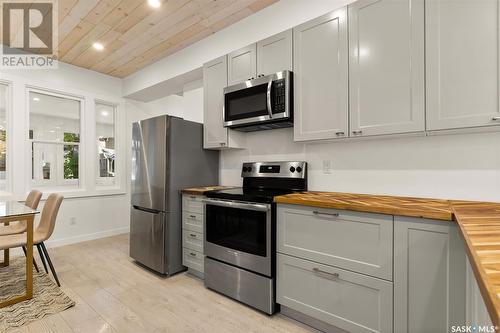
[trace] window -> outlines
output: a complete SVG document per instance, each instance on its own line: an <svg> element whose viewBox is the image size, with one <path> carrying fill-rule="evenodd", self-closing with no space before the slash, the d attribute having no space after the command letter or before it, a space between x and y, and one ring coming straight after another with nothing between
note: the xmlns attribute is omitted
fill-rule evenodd
<svg viewBox="0 0 500 333"><path fill-rule="evenodd" d="M38 92L30 91L29 96L30 125L29 132L32 150L32 179L34 184L38 186L61 186L78 187L80 170L79 156L80 148L80 123L81 101L71 97Z"/></svg>
<svg viewBox="0 0 500 333"><path fill-rule="evenodd" d="M7 121L8 93L8 85L4 84L0 84L0 191L5 191L7 187L7 131Z"/></svg>
<svg viewBox="0 0 500 333"><path fill-rule="evenodd" d="M104 185L113 184L115 175L115 128L116 106L111 104L107 104L103 102L96 102L95 108L96 112L96 133L97 155L97 184Z"/></svg>

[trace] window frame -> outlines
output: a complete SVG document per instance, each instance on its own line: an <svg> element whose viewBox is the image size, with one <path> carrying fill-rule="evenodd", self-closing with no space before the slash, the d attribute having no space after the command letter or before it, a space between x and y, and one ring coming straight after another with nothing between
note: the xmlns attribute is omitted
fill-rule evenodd
<svg viewBox="0 0 500 333"><path fill-rule="evenodd" d="M97 98L94 98L94 130L94 147L96 150L96 154L94 154L93 164L95 165L94 169L96 173L95 182L95 186L100 188L105 187L117 186L117 179L120 175L120 163L116 163L121 158L119 151L120 145L117 136L119 132L118 123L118 114L119 104ZM113 108L113 134L115 146L115 177L100 177L99 174L100 174L99 163L97 156L97 145L95 141L97 138L97 121L96 117L97 113L97 104L105 105Z"/></svg>
<svg viewBox="0 0 500 333"><path fill-rule="evenodd" d="M85 144L85 97L65 92L41 88L27 85L25 90L27 117L27 130L25 134L29 149L33 149L34 143L51 144L62 147L62 150L56 152L57 159L63 158L64 150L64 146L69 145L74 145L78 146L78 179L64 179L64 166L62 170L62 175L56 174L55 179L45 180L37 180L33 179L33 169L32 154L28 154L27 168L29 172L28 177L30 188L39 187L46 189L69 190L80 190L84 188L84 176L83 171ZM40 140L30 139L29 135L31 120L30 97L31 93L36 93L49 96L77 101L80 105L79 112L79 142L75 143L60 141Z"/></svg>
<svg viewBox="0 0 500 333"><path fill-rule="evenodd" d="M6 133L7 140L6 149L6 162L5 181L0 180L0 183L3 183L3 189L0 188L0 196L6 195L10 195L12 192L12 157L10 153L14 150L12 149L13 139L12 141L13 134L13 116L12 112L13 108L13 82L9 80L0 79L0 84L6 86L6 111L5 109Z"/></svg>

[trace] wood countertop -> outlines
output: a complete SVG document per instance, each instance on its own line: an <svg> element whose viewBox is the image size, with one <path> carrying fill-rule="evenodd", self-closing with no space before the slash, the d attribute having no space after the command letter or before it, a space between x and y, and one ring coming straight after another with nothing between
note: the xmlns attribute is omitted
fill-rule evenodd
<svg viewBox="0 0 500 333"><path fill-rule="evenodd" d="M449 201L445 200L404 197L375 195L332 192L301 192L275 197L274 201L278 203L303 205L316 207L340 209L367 212L424 218L452 221L453 215L450 206Z"/></svg>
<svg viewBox="0 0 500 333"><path fill-rule="evenodd" d="M475 202L457 201L451 201L451 206L456 220L466 243L466 250L484 300L492 321L495 326L500 326L500 203Z"/></svg>
<svg viewBox="0 0 500 333"><path fill-rule="evenodd" d="M458 224L465 242L468 256L491 319L494 325L500 327L500 203L477 202L390 196L329 192L304 192L275 197L274 201L278 203L300 205L376 213L443 220L454 221Z"/></svg>
<svg viewBox="0 0 500 333"><path fill-rule="evenodd" d="M223 189L234 188L234 186L203 186L201 187L197 187L182 189L181 192L182 194L197 195L204 195L206 192L214 190L219 190Z"/></svg>

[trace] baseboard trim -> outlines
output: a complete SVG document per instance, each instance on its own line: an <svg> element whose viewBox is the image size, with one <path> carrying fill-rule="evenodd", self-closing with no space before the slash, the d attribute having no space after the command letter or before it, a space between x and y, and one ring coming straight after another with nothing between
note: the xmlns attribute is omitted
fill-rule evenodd
<svg viewBox="0 0 500 333"><path fill-rule="evenodd" d="M94 233L81 235L70 237L59 239L50 240L45 242L46 246L52 248L67 245L98 239L117 235L127 233L129 233L130 229L129 227L123 227L125 228L120 228L103 231L98 232Z"/></svg>
<svg viewBox="0 0 500 333"><path fill-rule="evenodd" d="M302 323L324 333L348 333L348 332L337 327L321 321L292 309L285 306L281 305L281 314L292 319Z"/></svg>

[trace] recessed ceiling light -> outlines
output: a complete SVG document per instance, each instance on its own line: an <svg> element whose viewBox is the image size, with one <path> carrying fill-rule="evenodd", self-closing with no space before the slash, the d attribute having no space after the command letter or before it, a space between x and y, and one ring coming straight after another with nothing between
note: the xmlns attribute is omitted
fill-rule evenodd
<svg viewBox="0 0 500 333"><path fill-rule="evenodd" d="M155 8L159 8L161 5L161 1L159 0L148 0L148 4L152 7Z"/></svg>
<svg viewBox="0 0 500 333"><path fill-rule="evenodd" d="M40 101L40 98L36 97L33 97L33 101L37 102Z"/></svg>
<svg viewBox="0 0 500 333"><path fill-rule="evenodd" d="M104 49L104 45L102 43L96 42L92 44L93 48L99 51L105 50Z"/></svg>
<svg viewBox="0 0 500 333"><path fill-rule="evenodd" d="M101 114L103 116L108 116L109 114L109 112L107 111L102 111Z"/></svg>

